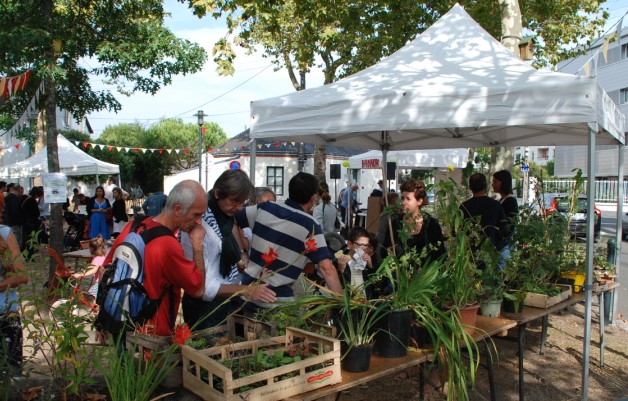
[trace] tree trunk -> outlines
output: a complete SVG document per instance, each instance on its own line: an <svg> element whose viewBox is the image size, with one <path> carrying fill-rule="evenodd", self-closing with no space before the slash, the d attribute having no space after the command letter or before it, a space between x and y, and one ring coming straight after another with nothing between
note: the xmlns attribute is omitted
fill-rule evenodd
<svg viewBox="0 0 628 401"><path fill-rule="evenodd" d="M48 163L48 171L51 173L60 172L57 138L58 135L56 117L56 88L52 75L53 71L47 71L44 80L44 95L43 99L45 116L45 128ZM62 204L58 203L54 203L50 205L50 227L49 246L55 250L59 255L63 255L63 231ZM46 0L42 4L44 18L41 24L45 27L51 26L53 4L53 0ZM49 283L52 283L56 264L53 258L51 258L49 268ZM54 51L51 42L48 57L51 63L55 63Z"/></svg>
<svg viewBox="0 0 628 401"><path fill-rule="evenodd" d="M516 56L520 58L519 48L519 44L521 40L522 30L522 17L518 0L498 0L501 11L501 24L502 36L501 41L504 46ZM492 150L492 171L507 170L512 172L514 165L514 147L494 147Z"/></svg>
<svg viewBox="0 0 628 401"><path fill-rule="evenodd" d="M326 182L326 160L325 147L326 146L322 145L315 146L314 159L314 176L321 182Z"/></svg>

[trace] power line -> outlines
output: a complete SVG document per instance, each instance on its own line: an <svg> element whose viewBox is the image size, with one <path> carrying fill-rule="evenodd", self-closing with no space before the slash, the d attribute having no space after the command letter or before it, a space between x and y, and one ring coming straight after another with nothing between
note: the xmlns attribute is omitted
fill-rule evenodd
<svg viewBox="0 0 628 401"><path fill-rule="evenodd" d="M202 107L219 99L232 92L236 89L253 79L272 66L272 64L270 64L264 68L260 71L249 78L238 85L227 91L219 95L205 103L202 104L191 109L179 114L170 118L176 118L188 113L195 111Z"/></svg>

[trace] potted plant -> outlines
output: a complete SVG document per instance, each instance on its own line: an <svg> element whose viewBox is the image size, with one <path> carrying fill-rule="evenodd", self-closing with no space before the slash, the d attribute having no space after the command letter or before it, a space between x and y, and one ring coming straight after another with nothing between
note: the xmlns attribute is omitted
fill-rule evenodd
<svg viewBox="0 0 628 401"><path fill-rule="evenodd" d="M343 288L342 297L330 297L323 295L311 295L302 297L286 307L292 309L296 306L303 311L299 319L308 320L314 316L327 315L338 330L338 335L341 341L342 360L341 362L343 369L352 372L368 371L374 338L377 332L376 325L383 315L386 305L380 302L371 302L365 298L362 287L353 287L349 285ZM276 309L283 307L279 305Z"/></svg>
<svg viewBox="0 0 628 401"><path fill-rule="evenodd" d="M498 269L498 266L487 266L480 272L479 283L479 290L478 294L481 300L480 303L480 311L483 316L495 317L499 317L506 287L504 276L505 276L505 268Z"/></svg>

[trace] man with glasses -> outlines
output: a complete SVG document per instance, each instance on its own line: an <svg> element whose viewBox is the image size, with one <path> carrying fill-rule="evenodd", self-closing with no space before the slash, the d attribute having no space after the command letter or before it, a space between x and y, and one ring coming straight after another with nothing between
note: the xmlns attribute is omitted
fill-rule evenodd
<svg viewBox="0 0 628 401"><path fill-rule="evenodd" d="M322 230L309 213L317 202L319 185L318 179L311 174L300 172L289 181L289 198L284 202L265 202L243 209L235 214L236 222L241 228L250 227L252 232L250 259L242 277L242 284L246 285L256 282L268 283L275 296L260 301L249 297L243 297L248 302L245 311L250 314L261 308L271 308L274 301L289 301L295 299L292 286L309 262L317 264L328 288L333 292L340 293L342 289L336 270L331 261L331 256L326 244Z"/></svg>

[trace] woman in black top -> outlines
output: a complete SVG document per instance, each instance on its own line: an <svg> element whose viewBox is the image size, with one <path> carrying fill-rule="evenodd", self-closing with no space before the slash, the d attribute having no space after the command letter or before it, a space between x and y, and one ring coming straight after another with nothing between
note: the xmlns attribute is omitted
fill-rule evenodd
<svg viewBox="0 0 628 401"><path fill-rule="evenodd" d="M445 254L445 249L444 244L445 240L440 225L436 219L420 210L428 204L428 198L424 183L420 180L412 179L403 183L400 188L401 196L401 203L404 213L404 229L407 230L408 238L403 246L405 250L414 248L420 256L423 251L425 251L426 260L434 260Z"/></svg>
<svg viewBox="0 0 628 401"><path fill-rule="evenodd" d="M508 224L505 225L506 229L506 234L504 240L509 243L518 220L518 203L516 199L513 195L512 182L512 178L511 173L505 170L494 172L492 180L492 188L494 193L498 193L501 197L499 201L501 205L507 220L508 220Z"/></svg>
<svg viewBox="0 0 628 401"><path fill-rule="evenodd" d="M43 188L35 185L31 190L28 196L24 198L21 204L22 224L22 240L21 249L27 251L25 256L28 260L34 252L34 248L33 233L37 232L41 227L40 214L38 203L39 199L43 197Z"/></svg>
<svg viewBox="0 0 628 401"><path fill-rule="evenodd" d="M114 201L112 206L113 226L113 238L117 237L124 227L128 221L128 216L126 210L126 202L125 202L122 190L117 187L113 189L113 193Z"/></svg>

